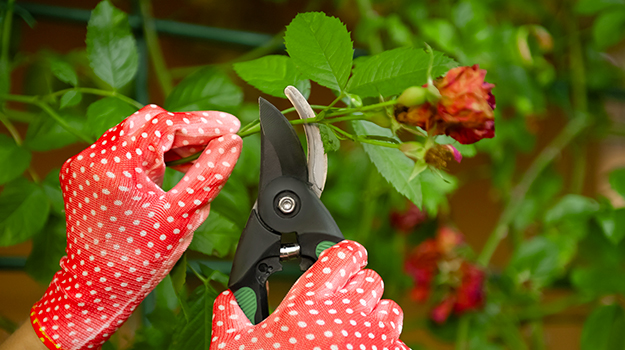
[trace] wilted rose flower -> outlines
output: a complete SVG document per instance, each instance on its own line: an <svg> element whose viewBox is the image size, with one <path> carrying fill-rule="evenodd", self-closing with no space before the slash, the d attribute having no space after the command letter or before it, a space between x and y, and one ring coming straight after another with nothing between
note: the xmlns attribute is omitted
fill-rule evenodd
<svg viewBox="0 0 625 350"><path fill-rule="evenodd" d="M414 203L408 201L408 208L403 211L392 211L390 214L390 222L392 227L398 230L403 233L409 233L413 230L419 225L427 220L427 216L425 212L421 211Z"/></svg>
<svg viewBox="0 0 625 350"><path fill-rule="evenodd" d="M442 298L435 300L436 305L432 310L430 316L435 322L440 324L445 322L451 313L459 314L480 308L483 304L485 296L484 289L485 273L477 266L468 262L456 254L457 247L462 244L463 239L461 234L448 227L442 227L437 233L436 237L423 242L412 251L405 264L405 271L414 279L415 285L411 293L411 297L418 302L425 302L432 293L434 277L439 276L436 281L443 281L436 287L443 288L444 292Z"/></svg>
<svg viewBox="0 0 625 350"><path fill-rule="evenodd" d="M484 81L486 70L480 70L478 65L452 68L445 76L437 79L433 83L442 96L434 106L429 101L414 107L398 106L395 112L397 120L402 123L418 126L435 135L446 134L463 144L472 144L483 138L494 138L494 117L495 99L491 91L494 85Z"/></svg>

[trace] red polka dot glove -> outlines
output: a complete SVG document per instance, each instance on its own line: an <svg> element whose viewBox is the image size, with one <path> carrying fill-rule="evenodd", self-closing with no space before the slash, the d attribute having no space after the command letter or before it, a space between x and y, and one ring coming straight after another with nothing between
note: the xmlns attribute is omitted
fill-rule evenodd
<svg viewBox="0 0 625 350"><path fill-rule="evenodd" d="M375 271L363 268L367 262L367 252L363 246L355 242L346 240L339 243L323 252L317 262L296 282L275 312L258 325L252 325L238 305L234 295L228 290L219 295L214 304L213 330L211 350L256 350L260 349L317 350L323 349L336 350L340 349L405 350L409 348L399 339L403 322L403 312L397 304L390 300L380 300L384 289L382 280Z"/></svg>
<svg viewBox="0 0 625 350"><path fill-rule="evenodd" d="M105 133L95 144L65 162L61 170L61 185L65 204L68 242L66 256L60 261L61 266L42 299L34 305L31 314L31 321L37 334L50 349L98 349L124 322L143 299L168 273L192 240L193 232L208 216L210 203L217 195L230 174L240 154L241 139L235 134L241 124L234 116L216 111L180 113L170 113L154 105L145 107ZM188 172L174 188L167 192L160 189L165 169L165 159L176 159L204 149L198 161L178 167Z"/></svg>

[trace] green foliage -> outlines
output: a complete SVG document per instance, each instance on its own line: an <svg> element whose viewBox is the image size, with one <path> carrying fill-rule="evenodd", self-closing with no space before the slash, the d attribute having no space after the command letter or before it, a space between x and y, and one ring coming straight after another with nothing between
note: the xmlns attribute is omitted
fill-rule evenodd
<svg viewBox="0 0 625 350"><path fill-rule="evenodd" d="M297 69L292 59L286 56L278 55L269 55L247 62L235 63L233 67L236 73L244 80L251 85L263 92L278 97L285 98L284 89L290 85L295 86L307 99L310 94L310 81L302 77L302 75Z"/></svg>
<svg viewBox="0 0 625 350"><path fill-rule="evenodd" d="M0 194L0 246L6 246L20 243L30 238L43 228L49 212L49 203L43 190L38 186L22 178L19 178L6 185L4 189Z"/></svg>
<svg viewBox="0 0 625 350"><path fill-rule="evenodd" d="M362 144L369 157L380 173L398 192L406 196L411 202L420 207L422 203L421 183L417 179L409 180L414 166L414 162L406 157L402 152L397 149L388 148L366 144ZM393 137L392 132L373 123L365 121L355 121L351 124L358 135L374 135L388 137Z"/></svg>
<svg viewBox="0 0 625 350"><path fill-rule="evenodd" d="M226 257L233 252L240 235L241 228L215 211L212 211L206 221L195 231L193 240L188 248L208 255L213 255L219 257Z"/></svg>
<svg viewBox="0 0 625 350"><path fill-rule="evenodd" d="M69 131L55 120L44 114L39 114L31 124L26 134L24 146L33 151L47 151L64 147L77 142L79 138ZM65 122L70 126L77 130L86 130L85 124L89 124L85 120L84 116L78 116L66 111L61 115Z"/></svg>
<svg viewBox="0 0 625 350"><path fill-rule="evenodd" d="M339 19L327 16L323 13L305 13L297 15L287 27L285 35L285 43L287 51L293 62L305 76L321 85L337 91L343 91L349 77L352 65L353 49L352 42L345 26Z"/></svg>
<svg viewBox="0 0 625 350"><path fill-rule="evenodd" d="M19 176L30 166L31 154L29 151L18 145L10 138L4 134L0 134L0 168L4 170L0 174L0 185L4 184L14 179Z"/></svg>
<svg viewBox="0 0 625 350"><path fill-rule="evenodd" d="M284 87L294 84L308 99L312 82L319 84L311 98L330 166L323 200L347 239L361 241L369 250L370 264L386 281L385 296L403 302L414 282L412 272L406 273L406 260L420 250L415 247L446 225L473 234L462 215L478 213L486 199L504 207L500 218L479 217L482 226L495 228L476 260L484 264L486 300L467 316L454 310L443 326L407 315L404 333L421 328L442 339L457 342L457 349L541 349L543 318L583 302L596 305L584 325L580 349L623 349L624 310L613 302L625 294L625 208L587 191L581 170L595 151L584 151L607 134L622 135L623 121L610 121L603 109L605 96L620 100L623 87L622 67L615 64L613 49L625 39L624 0L577 0L575 7L556 12L539 0L503 2L460 0L453 2L381 2L358 1L353 8L337 7L353 34L340 19L320 12L300 13L288 24L283 38L288 56L266 45L237 57L210 54L210 58L231 57L231 62L208 60L190 74L184 67L159 67L159 49L141 27L133 27L148 46L150 84L161 83L162 94L151 94L170 111L217 110L235 114L245 127L242 154L230 178L212 204L209 217L196 231L190 249L142 306L145 319L132 340L132 349L210 349L212 303L217 295L214 284L227 284L227 276L204 265L204 259L231 259L253 204L259 180L260 152L257 92L284 99ZM136 111L148 91L142 79L133 81L139 70L139 52L127 15L106 0L95 6L87 27L86 48L62 55L47 50L16 52L28 36L10 32L24 26L1 27L0 69L0 121L9 132L0 137L0 247L33 240L25 270L36 282L49 283L65 248L64 206L57 169L44 176L31 160L77 150ZM488 71L486 82L496 84L495 137L466 146L437 130L402 125L396 119L397 99L407 89L444 75L452 67L478 64ZM460 284L460 261L474 265L474 255L466 244L459 254L432 263ZM625 199L625 169L617 169L608 176L612 189ZM487 263L499 244L512 248L511 258L494 268ZM0 25L8 18L30 18L22 7L0 5ZM432 151L448 149L438 145L452 145L464 156L461 165ZM430 292L436 296L450 295L458 285L447 285L437 276ZM185 174L167 168L161 188L170 190ZM403 228L397 223L411 201L424 212L411 211L402 223L415 220L415 227ZM567 133L582 114L589 122L572 134ZM552 302L554 288L566 290L567 297ZM458 209L457 202L470 192L471 204ZM432 62L423 47L424 40L434 48ZM425 97L416 93L409 101L418 105ZM559 154L574 166L560 166ZM478 242L482 238L466 237L466 242ZM103 348L116 349L113 339ZM246 83L259 90L242 89ZM233 82L234 72L243 80Z"/></svg>
<svg viewBox="0 0 625 350"><path fill-rule="evenodd" d="M427 83L427 75L429 55L422 50L411 47L385 51L381 53L356 62L352 78L350 80L347 88L349 92L364 97L370 97L399 95L402 91L411 86L419 86ZM442 75L457 64L453 61L438 51L434 57L432 72L433 78Z"/></svg>
<svg viewBox="0 0 625 350"><path fill-rule="evenodd" d="M584 324L581 339L581 350L612 350L623 349L625 346L625 333L622 332L625 327L625 312L622 307L617 304L611 305L605 305L597 307L588 318Z"/></svg>
<svg viewBox="0 0 625 350"><path fill-rule="evenodd" d="M87 110L87 121L88 129L93 136L98 138L111 127L119 123L136 111L133 107L118 99L111 97L106 97L91 104Z"/></svg>
<svg viewBox="0 0 625 350"><path fill-rule="evenodd" d="M234 84L226 74L222 71L212 67L205 67L188 76L178 84L166 99L164 108L170 111L175 111L179 112L186 111L213 110L217 109L234 112L242 101L242 92L240 88Z"/></svg>
<svg viewBox="0 0 625 350"><path fill-rule="evenodd" d="M42 230L33 237L33 248L26 262L25 271L34 279L41 284L45 285L49 284L53 276L59 269L59 260L65 255L66 241L66 231L65 218L62 216L51 215Z"/></svg>
<svg viewBox="0 0 625 350"><path fill-rule="evenodd" d="M135 39L132 34L127 15L115 7L108 1L101 1L92 12L87 28L87 36L86 40L89 63L95 74L114 89L120 89L133 79L138 69L138 56ZM70 83L74 82L64 74L60 80L67 79Z"/></svg>

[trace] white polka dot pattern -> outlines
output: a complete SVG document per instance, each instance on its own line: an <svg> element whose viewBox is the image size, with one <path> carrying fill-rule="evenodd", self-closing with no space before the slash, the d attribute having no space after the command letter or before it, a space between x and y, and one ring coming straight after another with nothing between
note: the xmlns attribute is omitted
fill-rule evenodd
<svg viewBox="0 0 625 350"><path fill-rule="evenodd" d="M346 240L339 243L323 252L318 261L296 282L275 312L258 325L252 325L239 307L233 294L229 291L224 292L215 300L214 308L211 350L255 350L266 349L301 350L332 349L406 350L409 348L399 339L403 323L403 310L392 300L380 300L384 289L382 280L375 271L363 268L367 261L367 252L363 246L355 242Z"/></svg>
<svg viewBox="0 0 625 350"><path fill-rule="evenodd" d="M170 113L155 105L145 107L106 132L97 142L79 154L67 160L61 170L60 177L65 205L68 243L61 265L43 298L32 308L31 319L39 336L52 339L56 346L65 349L97 349L117 330L149 292L164 278L191 242L193 232L208 216L210 203L216 196L229 176L240 154L242 141L236 134L240 125L239 120L230 114L214 111L179 113ZM204 150L196 161L176 167L187 174L172 190L165 192L158 186L162 183L166 162Z"/></svg>

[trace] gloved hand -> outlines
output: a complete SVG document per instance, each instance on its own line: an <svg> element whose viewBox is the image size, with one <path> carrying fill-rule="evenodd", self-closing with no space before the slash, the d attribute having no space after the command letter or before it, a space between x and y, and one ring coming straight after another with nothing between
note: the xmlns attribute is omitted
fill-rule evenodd
<svg viewBox="0 0 625 350"><path fill-rule="evenodd" d="M226 350L287 349L310 350L326 349L335 350L341 349L404 350L409 348L399 338L403 323L403 312L397 304L390 300L380 300L383 293L383 282L376 272L368 269L362 270L367 262L367 252L363 246L355 242L346 240L339 243L323 252L316 263L296 282L275 312L258 325L252 325L238 305L233 293L226 291L219 295L214 304L211 350Z"/></svg>
<svg viewBox="0 0 625 350"><path fill-rule="evenodd" d="M145 107L105 133L97 142L79 154L67 160L60 174L66 213L68 245L61 266L42 299L32 307L31 321L38 336L49 349L97 349L119 328L143 299L168 273L192 240L193 232L208 216L210 203L217 195L233 169L241 150L241 140L236 134L241 123L232 115L215 111L180 113L170 113L154 105ZM166 158L177 158L199 151L206 147L198 161L179 167L188 170L182 180L167 193L160 188L164 174Z"/></svg>

